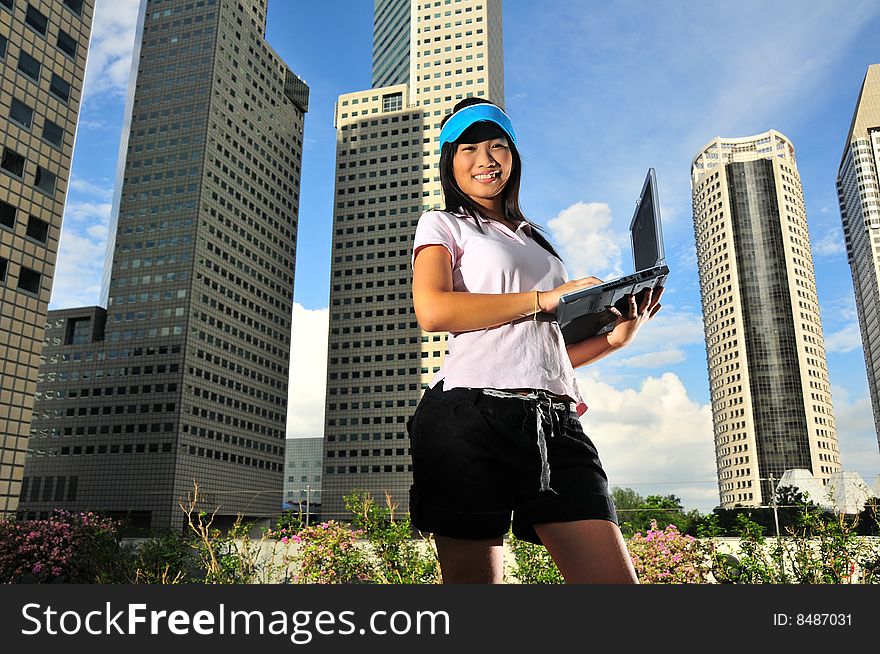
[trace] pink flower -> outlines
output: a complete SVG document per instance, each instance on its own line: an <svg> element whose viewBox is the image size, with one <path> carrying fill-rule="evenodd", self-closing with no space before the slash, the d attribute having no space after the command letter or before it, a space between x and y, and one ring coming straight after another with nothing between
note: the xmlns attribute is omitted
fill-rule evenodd
<svg viewBox="0 0 880 654"><path fill-rule="evenodd" d="M38 563L37 563L33 566L32 570L33 574L38 574L41 572L42 568L42 564Z"/></svg>
<svg viewBox="0 0 880 654"><path fill-rule="evenodd" d="M281 542L284 544L287 544L289 540L287 536L285 536L281 538Z"/></svg>

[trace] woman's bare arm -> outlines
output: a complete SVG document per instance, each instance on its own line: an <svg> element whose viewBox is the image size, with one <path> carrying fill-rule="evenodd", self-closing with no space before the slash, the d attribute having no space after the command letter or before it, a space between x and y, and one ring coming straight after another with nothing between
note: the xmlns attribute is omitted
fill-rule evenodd
<svg viewBox="0 0 880 654"><path fill-rule="evenodd" d="M641 307L637 306L636 298L630 294L628 315L624 316L615 308L610 309L618 316L613 330L607 333L594 336L566 347L571 363L574 368L591 363L631 343L640 328L654 316L662 308L659 302L664 290L663 286L656 289L648 289L643 299Z"/></svg>
<svg viewBox="0 0 880 654"><path fill-rule="evenodd" d="M453 291L451 254L442 246L424 246L417 253L414 265L412 286L414 307L417 319L423 330L430 332L450 331L461 332L482 329L495 326L534 314L535 292L501 294L486 294Z"/></svg>
<svg viewBox="0 0 880 654"><path fill-rule="evenodd" d="M592 336L582 341L566 346L573 369L594 362L603 357L619 349L619 346L614 346L609 341L609 333Z"/></svg>
<svg viewBox="0 0 880 654"><path fill-rule="evenodd" d="M438 245L428 245L417 250L414 266L412 287L414 307L419 324L425 331L434 332L442 331L459 332L489 328L522 318L531 316L535 313L536 296L534 291L498 294L459 292L453 291L451 256L444 246ZM554 312L562 294L602 282L592 276L568 282L552 290L540 292L538 310Z"/></svg>

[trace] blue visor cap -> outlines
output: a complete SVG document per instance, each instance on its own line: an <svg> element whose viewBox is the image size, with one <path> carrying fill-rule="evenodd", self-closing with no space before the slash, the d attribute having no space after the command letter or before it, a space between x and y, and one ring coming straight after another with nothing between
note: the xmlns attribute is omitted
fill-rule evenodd
<svg viewBox="0 0 880 654"><path fill-rule="evenodd" d="M512 143L516 144L516 139L511 120L504 111L494 105L483 103L466 107L452 114L443 127L440 136L440 144L441 148L446 142L456 142L468 128L477 122L490 122L499 126L509 138Z"/></svg>

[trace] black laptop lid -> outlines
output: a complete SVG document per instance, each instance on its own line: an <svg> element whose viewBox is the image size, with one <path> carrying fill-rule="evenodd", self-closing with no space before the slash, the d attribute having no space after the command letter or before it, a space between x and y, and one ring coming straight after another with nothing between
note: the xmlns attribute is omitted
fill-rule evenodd
<svg viewBox="0 0 880 654"><path fill-rule="evenodd" d="M665 264L661 226L659 218L659 206L655 170L650 168L647 174L639 200L630 225L631 241L635 273Z"/></svg>

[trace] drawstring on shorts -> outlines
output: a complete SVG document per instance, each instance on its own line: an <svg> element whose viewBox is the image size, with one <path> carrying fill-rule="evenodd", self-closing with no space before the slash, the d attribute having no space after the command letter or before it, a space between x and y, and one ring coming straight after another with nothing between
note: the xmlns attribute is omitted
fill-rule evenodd
<svg viewBox="0 0 880 654"><path fill-rule="evenodd" d="M557 494L550 485L550 467L547 452L547 442L544 427L544 419L550 423L550 433L551 437L555 436L555 429L554 425L555 415L554 410L570 410L570 403L562 402L544 390L536 390L524 395L488 388L483 388L482 393L489 396L504 398L512 398L528 402L534 407L536 416L537 442L541 464L540 485L540 491L549 491Z"/></svg>

